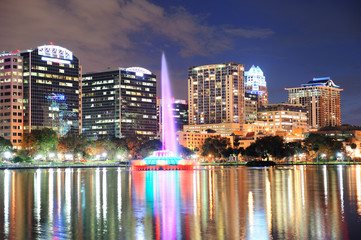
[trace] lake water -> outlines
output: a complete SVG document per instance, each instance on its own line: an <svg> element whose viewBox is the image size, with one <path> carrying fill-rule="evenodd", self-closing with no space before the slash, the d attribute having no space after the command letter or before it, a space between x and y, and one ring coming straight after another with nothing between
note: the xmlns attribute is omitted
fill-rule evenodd
<svg viewBox="0 0 361 240"><path fill-rule="evenodd" d="M249 168L243 167L213 167L190 171L131 171L119 168L11 170L0 171L0 239L360 239L361 231L361 166L294 166L287 168Z"/></svg>

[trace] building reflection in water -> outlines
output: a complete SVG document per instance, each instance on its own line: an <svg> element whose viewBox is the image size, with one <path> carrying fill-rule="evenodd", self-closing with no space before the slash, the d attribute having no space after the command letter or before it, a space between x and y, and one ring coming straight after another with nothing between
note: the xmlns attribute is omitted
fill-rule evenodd
<svg viewBox="0 0 361 240"><path fill-rule="evenodd" d="M255 169L243 167L223 168L208 167L202 170L186 171L129 171L119 168L74 169L18 170L4 170L0 172L0 205L0 239L49 239L54 238L65 239L74 238L97 239L240 239L338 239L357 238L361 224L361 166L293 166L286 169L268 168Z"/></svg>

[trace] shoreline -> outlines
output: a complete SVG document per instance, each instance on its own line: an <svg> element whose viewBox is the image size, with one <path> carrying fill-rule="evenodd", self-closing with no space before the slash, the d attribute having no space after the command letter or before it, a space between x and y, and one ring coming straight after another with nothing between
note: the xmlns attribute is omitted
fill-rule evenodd
<svg viewBox="0 0 361 240"><path fill-rule="evenodd" d="M26 169L38 169L61 168L97 168L112 167L110 168L117 167L128 168L130 164L126 163L107 163L85 164L76 164L78 163L70 164L59 164L55 163L49 164L29 164L24 163L20 164L0 164L0 170L10 170L15 169L13 170ZM333 166L338 165L360 165L360 162L333 162L311 163L307 163L301 162L303 163L276 163L275 167L280 166L294 166L301 165L310 166L329 165ZM200 166L214 166L231 167L246 166L246 162L242 162L240 163L201 163Z"/></svg>
<svg viewBox="0 0 361 240"><path fill-rule="evenodd" d="M128 164L121 163L103 163L99 164L38 164L40 165L32 164L8 164L0 165L0 170L10 170L15 169L13 170L26 169L40 169L61 168L85 168L114 167L128 167Z"/></svg>

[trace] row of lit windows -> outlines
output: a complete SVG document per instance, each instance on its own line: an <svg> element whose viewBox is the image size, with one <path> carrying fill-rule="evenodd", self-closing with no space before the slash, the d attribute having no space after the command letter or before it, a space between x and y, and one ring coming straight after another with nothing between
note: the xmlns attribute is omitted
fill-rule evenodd
<svg viewBox="0 0 361 240"><path fill-rule="evenodd" d="M0 63L9 62L11 61L11 58L4 58L6 59L2 58L4 59L0 59ZM13 62L22 62L22 59L20 58L13 58Z"/></svg>
<svg viewBox="0 0 361 240"><path fill-rule="evenodd" d="M47 78L58 79L72 81L78 81L78 77L64 76L60 75L48 74L33 72L31 72L31 76L45 77ZM29 72L24 72L23 76L29 76Z"/></svg>
<svg viewBox="0 0 361 240"><path fill-rule="evenodd" d="M6 65L4 66L0 66L0 70L6 69L10 69L11 67L11 65ZM23 68L22 65L12 65L12 68L15 69L22 69Z"/></svg>
<svg viewBox="0 0 361 240"><path fill-rule="evenodd" d="M18 79L14 78L10 79L12 78L9 78L5 79L1 79L0 82L1 83L16 82L22 83L24 81L22 79Z"/></svg>
<svg viewBox="0 0 361 240"><path fill-rule="evenodd" d="M7 71L9 72L0 72L0 77L3 76L12 76L10 75L18 76L22 76L22 72L17 72L13 71L15 72Z"/></svg>

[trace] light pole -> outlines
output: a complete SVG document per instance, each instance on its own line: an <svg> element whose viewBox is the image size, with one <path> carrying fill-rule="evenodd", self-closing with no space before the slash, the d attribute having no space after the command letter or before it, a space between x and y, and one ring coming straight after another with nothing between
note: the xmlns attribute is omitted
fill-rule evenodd
<svg viewBox="0 0 361 240"><path fill-rule="evenodd" d="M337 152L337 156L341 159L342 164L343 162L343 155L340 151L338 154Z"/></svg>
<svg viewBox="0 0 361 240"><path fill-rule="evenodd" d="M10 160L11 156L11 152L7 151L4 153L4 157L8 162Z"/></svg>

